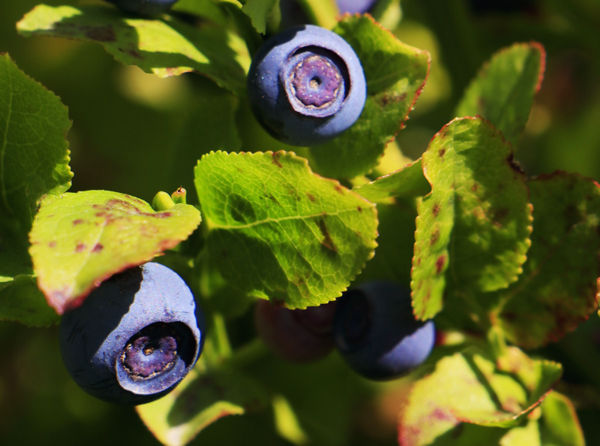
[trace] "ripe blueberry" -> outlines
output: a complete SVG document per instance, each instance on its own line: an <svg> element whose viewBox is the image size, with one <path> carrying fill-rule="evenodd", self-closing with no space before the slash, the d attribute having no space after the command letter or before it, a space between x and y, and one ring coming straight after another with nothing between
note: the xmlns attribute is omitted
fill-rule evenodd
<svg viewBox="0 0 600 446"><path fill-rule="evenodd" d="M275 137L292 145L312 145L333 138L354 124L360 115L366 99L366 82L360 61L351 46L341 37L333 32L314 25L304 25L286 30L270 39L260 48L254 57L248 75L248 95L254 113L263 126Z"/></svg>
<svg viewBox="0 0 600 446"><path fill-rule="evenodd" d="M310 362L326 356L333 348L332 326L335 309L335 302L315 307L310 307L304 310L291 310L279 304L274 304L263 300L257 301L254 312L254 318L256 330L265 343L277 354L284 359L294 362Z"/></svg>
<svg viewBox="0 0 600 446"><path fill-rule="evenodd" d="M363 13L369 10L374 4L377 0L336 0L336 3L341 13Z"/></svg>
<svg viewBox="0 0 600 446"><path fill-rule="evenodd" d="M434 344L435 333L433 321L419 322L413 316L409 291L393 283L387 282L370 282L345 292L338 302L334 322L334 340L337 348L343 357L356 372L370 379L391 379L406 373L418 366L428 357Z"/></svg>
<svg viewBox="0 0 600 446"><path fill-rule="evenodd" d="M179 275L161 264L151 262L139 267L134 267L112 277L104 282L89 295L82 305L65 313L62 318L60 328L60 346L65 366L76 382L89 393L99 398L112 402L128 404L137 404L149 402L165 394L181 381L193 366L201 352L205 335L203 315L195 303L194 296Z"/></svg>
<svg viewBox="0 0 600 446"><path fill-rule="evenodd" d="M146 16L152 16L160 14L170 9L177 0L107 0L107 1L116 5L117 7L126 12Z"/></svg>

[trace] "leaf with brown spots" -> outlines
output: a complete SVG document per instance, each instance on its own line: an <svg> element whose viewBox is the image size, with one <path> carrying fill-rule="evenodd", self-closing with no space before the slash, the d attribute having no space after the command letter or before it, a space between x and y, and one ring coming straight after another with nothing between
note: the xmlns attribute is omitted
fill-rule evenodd
<svg viewBox="0 0 600 446"><path fill-rule="evenodd" d="M311 148L311 164L317 173L336 178L351 178L369 171L375 167L387 144L399 132L416 102L424 86L429 72L430 56L427 51L412 47L400 41L390 32L379 25L369 15L344 15L333 30L344 38L353 48L361 61L367 82L367 100L361 115L354 125L331 141Z"/></svg>
<svg viewBox="0 0 600 446"><path fill-rule="evenodd" d="M526 258L531 228L531 207L528 202L528 193L523 174L513 168L510 162L511 148L489 122L478 118L461 118L451 122L434 137L422 158L423 170L433 190L418 202L412 275L413 304L416 316L421 319L431 318L443 309L445 295L457 296L466 293L479 296L483 293L505 288L517 279Z"/></svg>
<svg viewBox="0 0 600 446"><path fill-rule="evenodd" d="M328 302L340 296L372 256L376 243L378 221L375 205L337 182L314 174L305 160L290 152L236 153L215 152L202 157L195 168L195 183L208 233L206 243L208 260L228 283L249 295L283 301L289 308L304 308Z"/></svg>
<svg viewBox="0 0 600 446"><path fill-rule="evenodd" d="M435 367L431 373L416 381L400 414L398 436L400 446L417 446L435 444L438 438L454 435L461 436L462 423L509 428L516 425L522 417L540 404L546 394L561 376L562 370L560 364L549 361L531 359L515 347L508 348L506 353L510 358L501 357L497 359L500 364L508 362L515 367L508 370L499 365L489 352L471 347L460 352L442 357L435 363ZM519 358L518 362L509 362L515 357Z"/></svg>
<svg viewBox="0 0 600 446"><path fill-rule="evenodd" d="M516 44L498 51L482 68L475 79L470 84L456 110L456 116L469 116L480 115L492 122L504 135L508 140L515 142L520 135L527 122L535 93L539 90L543 78L545 67L545 51L542 45L536 42Z"/></svg>
<svg viewBox="0 0 600 446"><path fill-rule="evenodd" d="M531 248L521 278L508 289L498 293L500 304L494 320L504 331L509 340L524 347L533 348L555 341L574 329L598 308L600 265L600 187L595 181L573 174L559 172L554 174L540 177L529 182L534 219Z"/></svg>
<svg viewBox="0 0 600 446"><path fill-rule="evenodd" d="M200 27L193 27L167 16L154 20L125 16L107 5L59 6L38 5L21 19L17 25L19 33L26 36L51 36L97 42L118 61L124 64L139 66L142 70L164 77L174 76L193 71L200 73L210 78L220 86L233 92L240 93L245 92L245 74L251 61L246 45L237 35L223 27L211 25L207 22Z"/></svg>
<svg viewBox="0 0 600 446"><path fill-rule="evenodd" d="M39 287L45 295L49 304L61 315L68 308L78 305L93 288L112 275L129 267L147 262L167 249L172 248L189 236L200 223L200 212L192 206L179 203L167 211L155 212L149 204L142 200L125 194L107 191L86 191L75 193L68 193L58 196L48 196L43 200L30 233L30 251Z"/></svg>

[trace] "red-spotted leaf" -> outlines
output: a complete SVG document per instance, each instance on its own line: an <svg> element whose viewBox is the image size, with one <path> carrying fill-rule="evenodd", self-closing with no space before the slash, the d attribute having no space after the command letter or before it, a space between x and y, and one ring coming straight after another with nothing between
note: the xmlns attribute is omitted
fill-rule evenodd
<svg viewBox="0 0 600 446"><path fill-rule="evenodd" d="M369 15L345 15L334 29L353 47L361 61L367 82L367 101L360 117L353 126L331 141L311 148L311 161L316 171L329 177L342 178L350 178L369 171L375 167L387 144L401 128L413 107L425 83L429 71L430 57L428 52L407 45L400 41L391 33L380 26Z"/></svg>
<svg viewBox="0 0 600 446"><path fill-rule="evenodd" d="M528 348L537 347L559 339L587 318L597 308L600 270L600 187L596 182L578 175L559 172L534 179L529 182L534 221L531 247L519 281L499 294L501 304L494 320L503 330L510 341Z"/></svg>
<svg viewBox="0 0 600 446"><path fill-rule="evenodd" d="M504 288L516 280L525 261L531 227L531 208L524 176L513 164L511 148L489 122L478 118L460 118L449 123L434 137L422 158L423 170L433 190L418 203L411 285L415 313L419 319L429 319L442 310L445 295L478 294Z"/></svg>
<svg viewBox="0 0 600 446"><path fill-rule="evenodd" d="M167 211L155 212L149 204L142 200L125 194L100 190L65 194L58 196L48 196L43 200L39 211L35 218L30 235L31 246L30 251L39 287L45 295L49 304L60 314L70 307L77 305L93 288L112 275L129 267L144 263L187 238L200 222L200 212L192 206L179 203Z"/></svg>
<svg viewBox="0 0 600 446"><path fill-rule="evenodd" d="M374 204L342 186L336 181L324 178L313 173L305 160L290 152L236 153L215 152L202 157L195 169L195 183L208 233L206 243L208 259L231 285L253 296L282 301L290 308L304 308L328 302L339 297L373 254L377 232L377 212Z"/></svg>
<svg viewBox="0 0 600 446"><path fill-rule="evenodd" d="M467 423L485 426L510 427L516 425L520 418L539 404L545 394L560 377L562 369L559 364L549 361L531 359L514 347L508 350L511 355L518 356L519 362L508 361L513 367L509 369L501 368L489 354L475 349L471 349L442 358L438 360L432 373L415 382L399 418L399 446L417 446L435 444L436 439L452 431L462 423Z"/></svg>
<svg viewBox="0 0 600 446"><path fill-rule="evenodd" d="M545 65L545 51L542 45L536 42L515 44L498 52L487 62L467 89L456 111L456 116L470 116L479 115L491 121L504 135L509 141L515 141L521 133L528 119L534 95L540 88L544 73Z"/></svg>

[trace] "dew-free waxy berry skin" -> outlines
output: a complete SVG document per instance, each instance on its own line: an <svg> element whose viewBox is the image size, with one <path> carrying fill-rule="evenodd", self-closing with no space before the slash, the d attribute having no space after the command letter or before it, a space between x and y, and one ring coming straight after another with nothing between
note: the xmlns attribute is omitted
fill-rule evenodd
<svg viewBox="0 0 600 446"><path fill-rule="evenodd" d="M333 138L353 125L362 112L366 98L366 82L361 63L353 49L342 37L331 31L314 25L304 25L286 30L267 41L254 56L248 75L247 90L251 106L258 120L274 137L291 145L302 146L318 144Z"/></svg>
<svg viewBox="0 0 600 446"><path fill-rule="evenodd" d="M376 3L376 0L336 0L336 3L341 13L363 13L369 11L372 6Z"/></svg>
<svg viewBox="0 0 600 446"><path fill-rule="evenodd" d="M167 11L178 1L176 0L107 0L107 1L116 5L117 7L125 12L145 16L153 16L158 15Z"/></svg>
<svg viewBox="0 0 600 446"><path fill-rule="evenodd" d="M424 362L432 350L435 339L434 321L421 322L415 319L413 315L409 290L391 282L368 282L346 292L338 301L334 322L334 339L337 348L348 364L358 373L368 378L378 380L392 379L408 373Z"/></svg>
<svg viewBox="0 0 600 446"><path fill-rule="evenodd" d="M187 285L174 271L158 263L149 262L142 266L129 269L105 281L86 298L82 305L65 313L62 318L60 328L60 345L64 363L74 380L87 392L106 401L125 404L139 404L151 401L165 394L177 385L194 365L202 349L205 335L204 317Z"/></svg>

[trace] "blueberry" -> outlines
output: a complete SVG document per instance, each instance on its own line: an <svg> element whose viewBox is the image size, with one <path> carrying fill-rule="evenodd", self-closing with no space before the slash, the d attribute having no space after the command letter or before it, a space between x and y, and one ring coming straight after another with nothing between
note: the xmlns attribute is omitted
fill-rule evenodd
<svg viewBox="0 0 600 446"><path fill-rule="evenodd" d="M301 25L284 31L268 40L257 52L252 61L248 75L248 96L253 110L258 120L274 137L292 145L310 145L323 142L336 136L353 125L360 115L366 99L366 83L361 63L351 46L341 37L333 32L314 25Z"/></svg>
<svg viewBox="0 0 600 446"><path fill-rule="evenodd" d="M154 16L162 13L168 11L177 0L106 0L109 2L114 4L123 11L134 14L145 16Z"/></svg>
<svg viewBox="0 0 600 446"><path fill-rule="evenodd" d="M341 13L363 13L368 11L374 4L377 0L336 0L336 3Z"/></svg>
<svg viewBox="0 0 600 446"><path fill-rule="evenodd" d="M309 362L322 358L331 352L333 348L333 336L332 327L335 308L335 302L314 307L310 307L304 310L291 310L280 304L275 304L261 300L256 303L254 314L255 327L259 335L268 346L278 355L284 359L294 362Z"/></svg>
<svg viewBox="0 0 600 446"><path fill-rule="evenodd" d="M60 346L65 366L76 382L87 392L101 399L116 403L137 404L149 402L165 394L181 381L194 365L202 349L205 333L203 315L195 303L194 297L185 282L172 270L160 264L151 262L139 267L134 267L112 277L104 282L89 295L82 305L65 313L62 318L60 328Z"/></svg>
<svg viewBox="0 0 600 446"><path fill-rule="evenodd" d="M416 320L413 315L409 290L390 282L370 282L345 292L339 300L334 320L334 340L337 348L343 357L354 370L367 378L379 380L390 379L406 374L422 363L429 355L434 344L435 333L433 321L421 322Z"/></svg>

